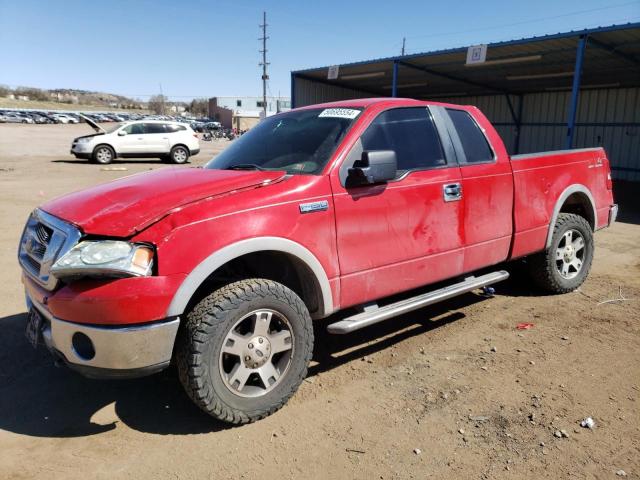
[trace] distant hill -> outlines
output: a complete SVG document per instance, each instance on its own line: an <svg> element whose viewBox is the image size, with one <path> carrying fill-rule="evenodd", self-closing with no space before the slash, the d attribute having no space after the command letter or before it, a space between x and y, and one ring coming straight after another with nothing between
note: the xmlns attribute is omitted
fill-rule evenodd
<svg viewBox="0 0 640 480"><path fill-rule="evenodd" d="M49 103L59 104L58 109L81 109L85 107L100 107L106 109L134 109L138 110L147 108L146 102L120 95L102 92L97 92L75 89L41 89L30 87L20 87L12 88L0 86L0 106L19 108L19 107L30 108L31 103Z"/></svg>

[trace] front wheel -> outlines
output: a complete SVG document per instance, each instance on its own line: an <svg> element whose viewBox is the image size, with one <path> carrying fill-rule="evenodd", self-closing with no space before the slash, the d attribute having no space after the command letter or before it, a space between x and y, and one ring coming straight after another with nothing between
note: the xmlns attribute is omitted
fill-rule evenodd
<svg viewBox="0 0 640 480"><path fill-rule="evenodd" d="M214 292L199 302L187 316L178 338L177 349L177 363L180 379L188 395L199 407L217 419L234 424L249 423L263 418L280 409L295 392L305 377L313 348L313 328L308 310L298 295L284 285L266 279L249 279L230 284Z"/></svg>
<svg viewBox="0 0 640 480"><path fill-rule="evenodd" d="M108 164L112 162L115 157L115 152L110 146L106 145L100 145L93 150L92 160L96 163L101 164Z"/></svg>
<svg viewBox="0 0 640 480"><path fill-rule="evenodd" d="M169 156L172 162L176 164L181 164L186 163L189 157L189 152L187 148L179 145L172 148Z"/></svg>
<svg viewBox="0 0 640 480"><path fill-rule="evenodd" d="M527 261L531 275L536 284L543 289L552 293L565 293L575 290L585 281L591 266L594 250L593 232L590 225L583 217L574 214L560 213L554 227L550 248L531 257Z"/></svg>

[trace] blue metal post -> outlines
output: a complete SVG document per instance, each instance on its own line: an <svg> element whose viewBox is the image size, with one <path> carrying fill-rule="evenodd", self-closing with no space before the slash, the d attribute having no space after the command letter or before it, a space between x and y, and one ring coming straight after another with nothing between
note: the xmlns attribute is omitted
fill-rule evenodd
<svg viewBox="0 0 640 480"><path fill-rule="evenodd" d="M392 89L392 93L391 96L393 97L397 97L397 89L398 71L398 67L399 65L397 60L394 60L393 65Z"/></svg>
<svg viewBox="0 0 640 480"><path fill-rule="evenodd" d="M290 98L291 106L292 109L295 108L295 80L296 76L292 71L291 76L291 94Z"/></svg>
<svg viewBox="0 0 640 480"><path fill-rule="evenodd" d="M579 94L584 56L587 40L587 35L581 35L579 41L576 56L571 99L568 119L567 124L567 133L565 145L566 150L572 148L578 104Z"/></svg>

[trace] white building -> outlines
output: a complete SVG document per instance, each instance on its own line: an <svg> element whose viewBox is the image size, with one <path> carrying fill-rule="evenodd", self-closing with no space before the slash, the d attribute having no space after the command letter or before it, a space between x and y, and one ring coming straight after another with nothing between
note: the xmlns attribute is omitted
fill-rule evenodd
<svg viewBox="0 0 640 480"><path fill-rule="evenodd" d="M260 119L263 112L263 98L246 96L238 97L224 96L226 97L213 97L209 99L209 117L221 122L225 128L235 128L239 130L246 130L256 124ZM291 102L289 97L281 97L267 96L267 116L291 109Z"/></svg>

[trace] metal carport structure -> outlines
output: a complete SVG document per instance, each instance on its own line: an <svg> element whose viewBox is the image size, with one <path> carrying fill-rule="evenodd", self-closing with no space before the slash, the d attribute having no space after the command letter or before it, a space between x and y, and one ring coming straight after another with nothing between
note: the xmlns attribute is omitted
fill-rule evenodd
<svg viewBox="0 0 640 480"><path fill-rule="evenodd" d="M291 98L293 107L350 98L397 96L475 105L482 109L502 135L508 150L513 154L574 147L604 146L609 153L615 178L640 181L640 23L631 23L488 44L484 63L466 64L468 47L422 53L295 71L291 73Z"/></svg>

